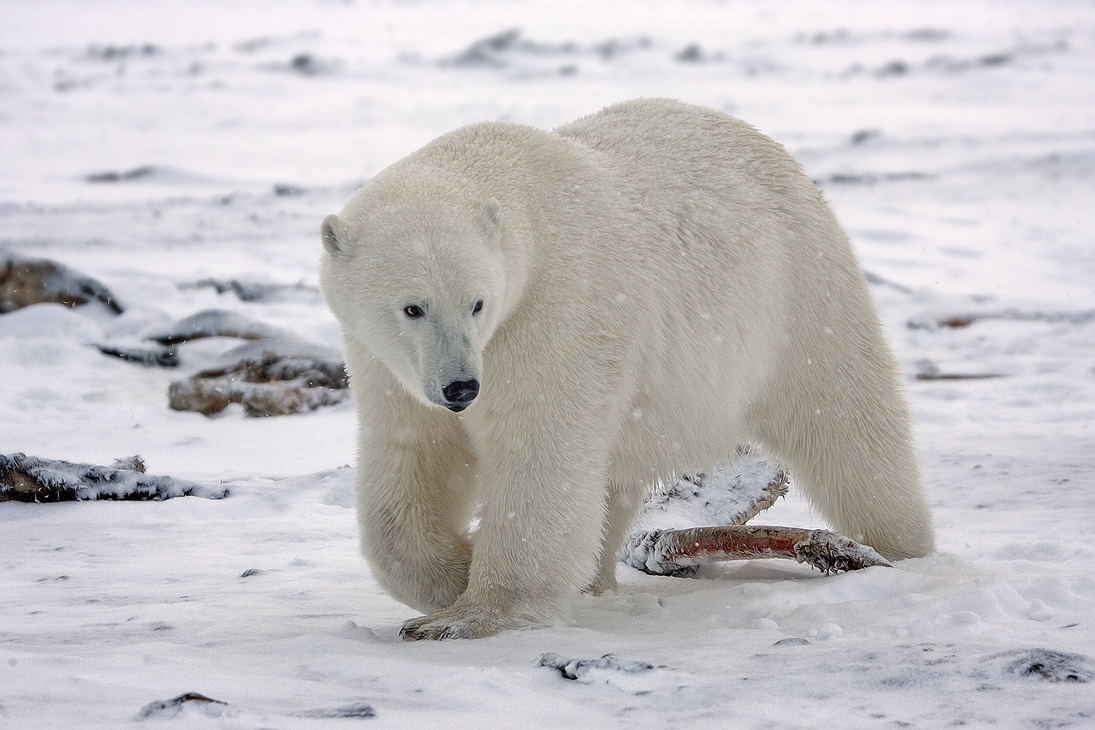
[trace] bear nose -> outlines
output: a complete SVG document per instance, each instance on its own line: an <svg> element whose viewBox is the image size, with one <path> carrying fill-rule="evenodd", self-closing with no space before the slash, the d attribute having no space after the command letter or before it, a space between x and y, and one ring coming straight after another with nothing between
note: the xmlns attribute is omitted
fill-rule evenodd
<svg viewBox="0 0 1095 730"><path fill-rule="evenodd" d="M446 399L451 404L446 407L455 412L463 411L476 397L479 391L479 382L473 379L471 380L455 381L444 387L442 391Z"/></svg>

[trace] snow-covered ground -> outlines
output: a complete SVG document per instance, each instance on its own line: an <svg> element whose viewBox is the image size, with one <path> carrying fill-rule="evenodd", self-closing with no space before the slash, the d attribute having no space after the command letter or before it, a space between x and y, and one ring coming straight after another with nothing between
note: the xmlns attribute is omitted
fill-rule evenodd
<svg viewBox="0 0 1095 730"><path fill-rule="evenodd" d="M1095 673L1095 87L1095 7L1087 0L1023 2L679 2L420 0L414 2L49 0L0 3L0 250L60 261L105 283L128 309L118 318L100 309L38 305L0 316L0 451L99 464L140 453L152 473L230 486L230 499L0 505L0 727L611 727L1094 727L1095 684L1044 679ZM618 595L575 597L564 625L475 641L401 643L395 632L414 612L382 594L359 555L347 465L354 460L355 415L349 402L301 415L256 420L234 407L215 419L166 408L167 383L208 365L235 342L219 338L181 345L179 370L147 368L103 356L90 343L136 343L144 333L205 308L231 309L321 345L338 346L338 329L315 290L321 216L338 210L360 182L443 131L471 121L495 117L551 127L616 101L641 95L671 96L733 112L785 144L824 189L855 243L904 372L938 533L938 555L830 578L788 561L730 564L703 570L699 579L654 578L621 567ZM191 284L208 277L305 286L274 301L252 303ZM761 522L802 526L821 525L793 493ZM549 651L565 659L618 659L570 668L573 682L539 661ZM193 691L225 703L153 704ZM935 326L941 318L989 315L961 328ZM917 375L1002 375L991 379L917 379Z"/></svg>

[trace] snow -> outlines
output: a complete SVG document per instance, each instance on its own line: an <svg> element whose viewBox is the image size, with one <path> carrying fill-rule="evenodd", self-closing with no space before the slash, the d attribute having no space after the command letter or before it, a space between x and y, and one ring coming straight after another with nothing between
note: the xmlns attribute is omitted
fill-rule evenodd
<svg viewBox="0 0 1095 730"><path fill-rule="evenodd" d="M62 263L110 288L126 312L42 304L0 316L0 451L97 465L140 453L151 473L230 488L229 499L0 505L0 727L782 727L1095 726L1095 548L1095 320L1095 219L1095 6L1082 0L929 2L690 0L660 3L500 0L52 1L0 4L0 251ZM350 480L356 422L350 401L292 416L248 419L238 405L213 418L167 408L168 383L208 367L241 341L217 336L178 345L179 368L154 368L103 355L93 345L134 346L143 335L206 309L225 310L318 345L338 347L338 328L315 291L319 222L369 176L442 132L475 120L498 117L550 128L613 102L641 95L671 96L733 112L784 143L822 187L853 239L904 373L938 534L937 555L829 577L787 560L706 566L695 579L646 576L621 566L619 594L575 597L559 626L471 641L402 643L396 631L414 612L383 595L358 553ZM802 527L824 527L793 491L758 521ZM199 284L209 279L288 287L286 295L243 302L234 289ZM590 668L575 682L541 662L550 653L564 666ZM951 317L1002 314L955 328L935 324ZM1003 378L918 380L918 372ZM191 692L218 702L172 701Z"/></svg>

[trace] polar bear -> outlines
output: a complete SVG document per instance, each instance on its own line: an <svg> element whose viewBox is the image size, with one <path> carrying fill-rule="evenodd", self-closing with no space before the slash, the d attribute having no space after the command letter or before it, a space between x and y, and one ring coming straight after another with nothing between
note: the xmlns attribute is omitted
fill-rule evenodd
<svg viewBox="0 0 1095 730"><path fill-rule="evenodd" d="M614 589L616 556L657 478L700 470L730 457L739 443L760 443L790 470L812 504L836 529L894 560L931 552L933 533L895 364L849 242L821 195L782 146L730 115L670 100L646 99L622 103L549 132L513 123L479 122L446 134L376 175L322 223L321 287L341 327L360 427L360 455L355 477L362 548L380 584L395 598L427 614L403 625L406 639L478 637L552 621L568 593Z"/></svg>

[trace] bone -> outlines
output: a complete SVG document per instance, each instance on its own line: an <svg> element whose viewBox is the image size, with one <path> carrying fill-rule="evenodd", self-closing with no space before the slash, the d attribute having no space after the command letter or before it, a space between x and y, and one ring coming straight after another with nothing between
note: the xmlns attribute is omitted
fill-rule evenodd
<svg viewBox="0 0 1095 730"><path fill-rule="evenodd" d="M890 563L870 548L827 530L811 530L787 527L734 525L687 528L679 530L657 530L632 534L621 561L648 574L684 576L693 574L697 566L710 562L766 558L784 558L806 563L826 574L850 571L875 566L891 567Z"/></svg>

